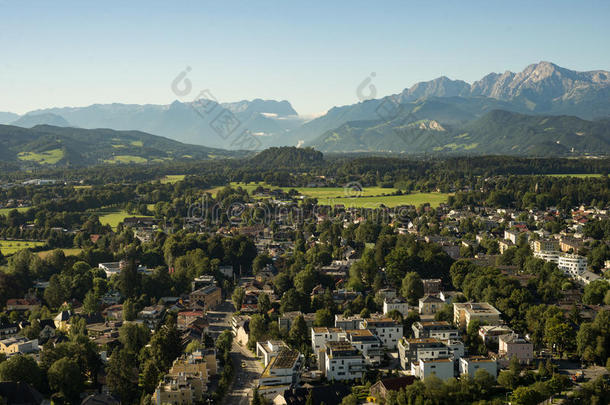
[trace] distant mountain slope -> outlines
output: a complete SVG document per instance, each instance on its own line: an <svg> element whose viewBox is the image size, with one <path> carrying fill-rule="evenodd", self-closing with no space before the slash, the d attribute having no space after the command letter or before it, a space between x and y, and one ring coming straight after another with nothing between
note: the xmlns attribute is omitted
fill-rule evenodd
<svg viewBox="0 0 610 405"><path fill-rule="evenodd" d="M61 116L56 114L50 113L40 113L38 114L27 114L23 116L11 123L11 125L18 126L26 128L31 128L38 125L48 125L62 127L67 127L71 126L68 121Z"/></svg>
<svg viewBox="0 0 610 405"><path fill-rule="evenodd" d="M390 121L353 121L327 132L309 144L322 152L365 152L382 151L396 153L422 154L427 153L454 154L497 154L545 156L549 155L610 153L610 120L590 121L571 116L534 116L499 110L493 110L474 120L460 125L445 125L435 120L423 119L412 121L413 116L403 116Z"/></svg>
<svg viewBox="0 0 610 405"><path fill-rule="evenodd" d="M19 114L15 114L10 112L0 112L0 124L8 124L20 118Z"/></svg>
<svg viewBox="0 0 610 405"><path fill-rule="evenodd" d="M173 160L205 159L219 157L231 157L234 153L223 150L185 144L165 138L137 131L118 131L107 129L94 129L66 128L44 125L36 126L30 129L14 126L0 125L0 161L17 162L25 166L52 165L74 165L85 166L106 163L152 163Z"/></svg>
<svg viewBox="0 0 610 405"><path fill-rule="evenodd" d="M590 120L599 118L610 117L610 72L602 71L578 72L562 68L549 62L541 62L527 67L520 73L506 72L502 74L491 73L471 85L461 80L451 80L444 76L427 82L420 82L404 90L399 94L346 106L332 108L324 115L289 133L285 139L295 142L302 139L307 144L328 131L336 129L347 123L355 121L372 121L383 120L390 121L401 115L410 113L415 115L414 120L425 119L437 120L442 124L460 124L477 118L486 112L497 109L527 114L558 115L571 115ZM393 109L398 112L388 114L387 111ZM417 104L430 101L430 104Z"/></svg>
<svg viewBox="0 0 610 405"><path fill-rule="evenodd" d="M245 149L240 134L247 130L257 138L256 147L262 149L268 144L273 142L274 137L281 136L300 125L302 121L288 101L256 100L220 104L210 100L201 100L185 103L177 101L168 105L97 104L86 107L75 107L54 108L35 111L30 114L51 113L62 117L74 126L85 128L111 128L117 130L138 130L153 134L167 137L182 142L231 149ZM222 122L230 122L223 129Z"/></svg>

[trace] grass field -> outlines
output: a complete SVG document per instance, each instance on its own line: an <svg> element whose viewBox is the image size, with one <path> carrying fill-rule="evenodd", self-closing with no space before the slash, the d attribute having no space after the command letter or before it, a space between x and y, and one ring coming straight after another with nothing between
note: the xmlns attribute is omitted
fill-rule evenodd
<svg viewBox="0 0 610 405"><path fill-rule="evenodd" d="M6 215L15 208L4 208L0 208L0 215ZM20 208L16 208L19 212L24 212L31 208L29 207L18 207Z"/></svg>
<svg viewBox="0 0 610 405"><path fill-rule="evenodd" d="M102 210L94 212L99 216L100 223L103 225L110 225L114 229L127 217L133 216L126 211L117 209L115 210Z"/></svg>
<svg viewBox="0 0 610 405"><path fill-rule="evenodd" d="M33 161L42 164L55 164L64 157L64 153L62 149L55 149L51 150L38 153L32 152L21 152L17 155L19 159L25 161Z"/></svg>
<svg viewBox="0 0 610 405"><path fill-rule="evenodd" d="M600 178L604 175L600 174L548 174L544 176L557 177L566 177L585 178Z"/></svg>
<svg viewBox="0 0 610 405"><path fill-rule="evenodd" d="M103 225L110 225L114 229L126 218L135 216L142 217L142 215L138 215L130 214L127 211L119 209L103 209L92 212L99 216L100 223Z"/></svg>
<svg viewBox="0 0 610 405"><path fill-rule="evenodd" d="M409 195L391 196L368 197L346 198L318 198L318 203L322 205L332 205L341 204L348 208L375 208L383 205L387 207L394 207L404 205L411 205L418 206L422 204L428 203L433 207L438 207L439 204L447 202L449 194L443 193L414 193Z"/></svg>
<svg viewBox="0 0 610 405"><path fill-rule="evenodd" d="M301 194L313 198L317 198L319 204L326 205L342 204L348 208L374 208L378 207L382 204L388 207L394 207L402 205L413 205L418 206L425 203L429 203L432 207L436 207L441 203L446 202L450 194L442 193L416 193L398 196L394 195L382 195L394 193L397 189L393 188L371 187L366 187L361 190L339 187L295 187ZM250 193L260 185L264 187L270 187L264 183L231 183L231 187L241 187ZM216 187L205 191L215 196L218 190L224 187ZM293 187L280 187L287 192Z"/></svg>
<svg viewBox="0 0 610 405"><path fill-rule="evenodd" d="M20 250L29 248L33 248L45 245L45 242L20 241L14 240L0 240L0 250L3 255L10 255L15 253Z"/></svg>
<svg viewBox="0 0 610 405"><path fill-rule="evenodd" d="M186 175L167 175L160 180L162 184L171 184L184 180L185 176Z"/></svg>
<svg viewBox="0 0 610 405"><path fill-rule="evenodd" d="M124 164L133 163L146 163L147 159L138 156L128 155L116 155L118 156L114 156L110 159L104 160L105 163L120 163Z"/></svg>
<svg viewBox="0 0 610 405"><path fill-rule="evenodd" d="M62 249L66 257L67 256L78 256L82 251L82 249L76 248L71 248L67 249ZM38 252L39 257L44 258L48 256L54 249L53 250L49 250L43 251Z"/></svg>

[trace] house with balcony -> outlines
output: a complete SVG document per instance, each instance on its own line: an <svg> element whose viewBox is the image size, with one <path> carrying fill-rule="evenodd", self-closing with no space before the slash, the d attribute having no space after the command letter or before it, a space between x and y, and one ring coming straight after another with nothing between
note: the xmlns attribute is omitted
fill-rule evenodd
<svg viewBox="0 0 610 405"><path fill-rule="evenodd" d="M280 350L277 356L272 358L265 368L259 379L259 393L267 399L272 400L277 396L295 385L299 383L302 359L302 355L297 351L285 347Z"/></svg>
<svg viewBox="0 0 610 405"><path fill-rule="evenodd" d="M273 358L277 356L282 349L288 347L283 341L277 340L269 340L265 342L257 342L256 347L256 353L257 357L261 358L265 367L266 367Z"/></svg>
<svg viewBox="0 0 610 405"><path fill-rule="evenodd" d="M449 348L440 340L431 338L414 338L410 339L402 338L398 344L399 359L401 367L405 370L410 370L412 364L418 364L419 359L430 359L449 358L450 354Z"/></svg>
<svg viewBox="0 0 610 405"><path fill-rule="evenodd" d="M365 360L361 352L357 349L348 341L328 341L325 346L325 363L324 372L328 380L352 380L361 379L365 369Z"/></svg>
<svg viewBox="0 0 610 405"><path fill-rule="evenodd" d="M360 322L359 329L367 329L369 330L379 337L383 345L383 347L389 350L395 350L398 342L403 336L403 324L390 318L368 318Z"/></svg>
<svg viewBox="0 0 610 405"><path fill-rule="evenodd" d="M446 321L417 321L412 326L412 330L415 338L433 338L441 340L451 339L455 339L459 338L459 330Z"/></svg>
<svg viewBox="0 0 610 405"><path fill-rule="evenodd" d="M383 348L382 343L378 336L377 336L367 329L346 330L346 340L350 342L353 346L361 352L367 365L379 365L383 358Z"/></svg>

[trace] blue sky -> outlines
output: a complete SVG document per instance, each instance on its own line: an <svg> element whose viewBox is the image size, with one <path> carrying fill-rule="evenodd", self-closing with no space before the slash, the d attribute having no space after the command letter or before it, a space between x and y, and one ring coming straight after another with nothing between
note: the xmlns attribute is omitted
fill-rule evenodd
<svg viewBox="0 0 610 405"><path fill-rule="evenodd" d="M398 92L414 83L443 75L471 82L490 72L519 71L529 64L545 59L574 70L610 69L610 1L389 1L385 2L357 1L334 2L244 1L187 2L147 1L114 2L0 0L0 110L22 113L33 109L55 106L79 106L109 102L167 104L178 98L170 89L171 81L189 65L193 94L208 88L221 102L257 98L289 100L300 114L318 114L333 106L357 102L356 88L372 71L376 74L373 80L379 96Z"/></svg>

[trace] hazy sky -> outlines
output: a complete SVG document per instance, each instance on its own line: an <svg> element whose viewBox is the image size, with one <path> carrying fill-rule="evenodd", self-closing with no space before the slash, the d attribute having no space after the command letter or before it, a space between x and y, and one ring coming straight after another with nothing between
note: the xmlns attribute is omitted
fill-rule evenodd
<svg viewBox="0 0 610 405"><path fill-rule="evenodd" d="M300 114L317 114L333 106L357 102L356 87L374 71L373 82L380 96L398 92L418 81L429 80L442 75L471 82L490 72L519 71L529 64L545 59L575 70L610 69L610 1L602 1L399 1L395 2L355 1L336 2L246 1L183 2L177 1L26 1L0 0L0 110L21 113L34 109L55 106L79 106L109 102L167 104L178 98L171 90L171 81L188 66L192 69L188 75L193 87L192 96L207 88L221 102L257 98L289 100Z"/></svg>

